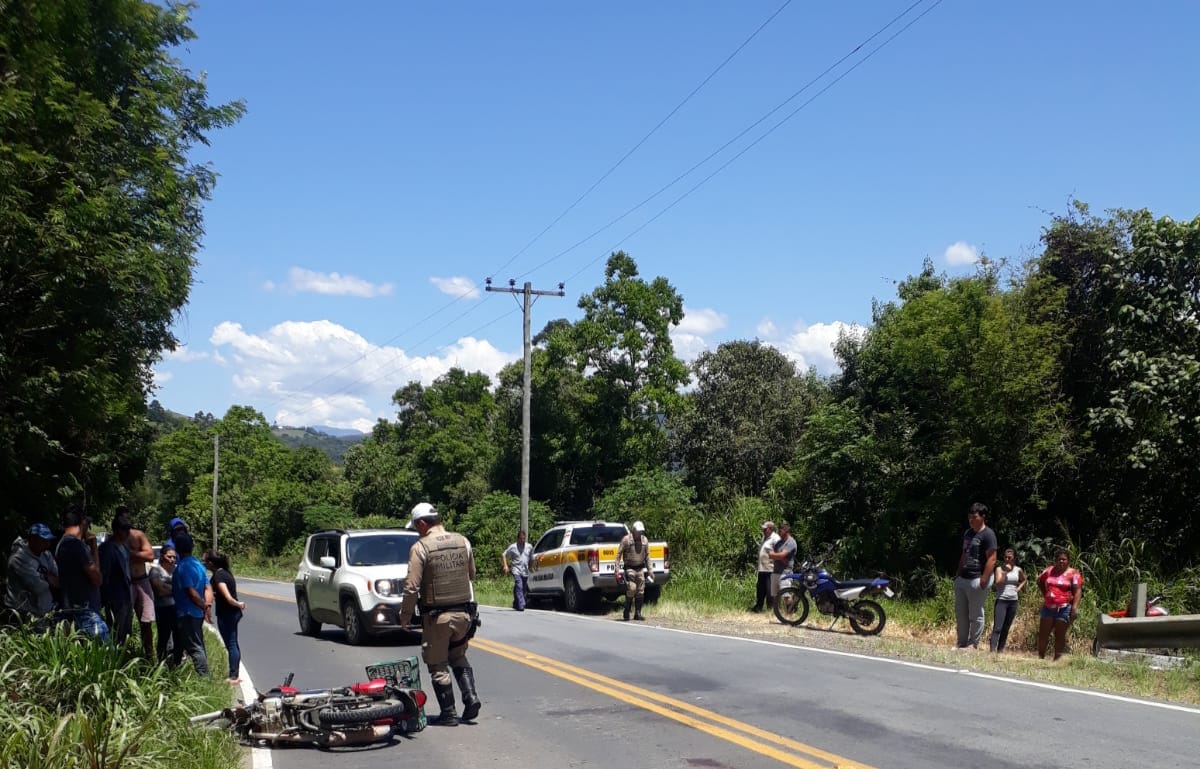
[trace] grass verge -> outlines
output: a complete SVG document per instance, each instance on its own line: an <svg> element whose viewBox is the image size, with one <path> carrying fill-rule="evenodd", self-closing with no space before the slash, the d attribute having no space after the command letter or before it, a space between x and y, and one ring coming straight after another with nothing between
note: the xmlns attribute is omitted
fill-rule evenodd
<svg viewBox="0 0 1200 769"><path fill-rule="evenodd" d="M23 628L11 628L0 634L0 676L6 695L0 702L0 721L7 725L0 741L0 766L36 769L119 769L123 767L158 767L174 769L227 769L241 763L241 750L227 732L191 728L188 717L228 706L231 694L219 671L201 680L187 664L177 670L150 663L135 655L131 647L115 648L62 633L35 633ZM219 641L208 640L210 670L225 671L228 661Z"/></svg>
<svg viewBox="0 0 1200 769"><path fill-rule="evenodd" d="M881 599L889 618L880 637L856 636L843 619L831 628L829 619L813 610L803 627L780 625L770 613L747 612L754 600L754 577L729 575L710 568L682 567L675 570L658 603L646 611L649 623L681 629L774 641L801 646L850 651L1110 693L1200 706L1200 655L1189 653L1184 666L1176 669L1154 669L1146 658L1098 658L1091 655L1098 610L1088 607L1069 632L1068 654L1056 663L1035 654L1039 601L1035 591L1025 593L1004 654L986 652L992 607L989 599L982 651L956 650L952 581L939 584L935 596L922 601ZM511 579L478 579L475 594L481 603L502 607L511 605ZM602 603L593 613L616 616L619 603Z"/></svg>

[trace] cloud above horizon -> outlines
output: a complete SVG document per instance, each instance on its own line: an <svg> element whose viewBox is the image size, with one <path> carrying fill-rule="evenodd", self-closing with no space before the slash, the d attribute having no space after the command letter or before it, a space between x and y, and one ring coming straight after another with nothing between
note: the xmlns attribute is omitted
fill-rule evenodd
<svg viewBox="0 0 1200 769"><path fill-rule="evenodd" d="M372 298L392 294L394 284L388 283L374 284L361 278L336 272L323 273L299 267L291 267L288 272L288 281L280 287L271 280L263 284L264 289L271 291L278 289L295 293L313 293L336 296L351 296L363 298Z"/></svg>
<svg viewBox="0 0 1200 769"><path fill-rule="evenodd" d="M439 277L431 277L430 280L442 293L455 298L476 299L480 297L480 292L474 281L466 277L456 276L447 278Z"/></svg>
<svg viewBox="0 0 1200 769"><path fill-rule="evenodd" d="M494 378L501 368L521 356L500 351L488 341L465 336L429 355L415 356L400 348L374 345L357 333L328 320L315 321L286 321L259 333L249 333L239 323L226 321L215 327L209 340L218 354L224 349L231 368L234 387L243 397L271 400L263 409L265 416L282 424L303 425L320 424L369 431L378 418L395 418L389 404L392 393L412 380L427 386L453 367L483 372Z"/></svg>
<svg viewBox="0 0 1200 769"><path fill-rule="evenodd" d="M946 262L949 266L966 266L974 264L979 261L980 257L979 251L977 247L964 241L957 241L945 249L944 258Z"/></svg>
<svg viewBox="0 0 1200 769"><path fill-rule="evenodd" d="M832 321L827 323L797 324L794 331L782 339L763 337L762 341L773 346L794 362L802 372L814 366L819 374L828 376L840 372L840 367L834 353L834 346L841 334L861 335L867 330L860 325L841 321ZM759 331L775 330L775 324L769 320L763 320L758 327Z"/></svg>
<svg viewBox="0 0 1200 769"><path fill-rule="evenodd" d="M680 324L670 329L670 336L676 357L688 364L712 346L708 340L708 336L726 327L728 320L726 315L710 308L693 309L684 305L684 317Z"/></svg>

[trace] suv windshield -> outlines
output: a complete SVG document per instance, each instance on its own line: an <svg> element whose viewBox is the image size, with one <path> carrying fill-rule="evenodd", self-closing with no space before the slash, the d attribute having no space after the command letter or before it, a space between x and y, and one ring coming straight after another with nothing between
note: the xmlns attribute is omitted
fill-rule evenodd
<svg viewBox="0 0 1200 769"><path fill-rule="evenodd" d="M419 537L412 534L401 534L397 533L350 537L346 542L347 558L348 564L354 566L366 566L403 564L408 562L410 549Z"/></svg>
<svg viewBox="0 0 1200 769"><path fill-rule="evenodd" d="M570 545L611 544L618 544L626 533L625 527L620 525L595 525L588 527L578 527L571 530Z"/></svg>

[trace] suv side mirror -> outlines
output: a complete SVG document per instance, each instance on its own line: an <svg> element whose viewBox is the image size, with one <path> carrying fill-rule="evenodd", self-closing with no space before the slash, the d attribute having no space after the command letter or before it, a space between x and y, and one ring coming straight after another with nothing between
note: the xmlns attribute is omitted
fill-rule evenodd
<svg viewBox="0 0 1200 769"><path fill-rule="evenodd" d="M336 560L331 556L326 555L319 558L319 565L323 568L331 569L331 570L336 568Z"/></svg>

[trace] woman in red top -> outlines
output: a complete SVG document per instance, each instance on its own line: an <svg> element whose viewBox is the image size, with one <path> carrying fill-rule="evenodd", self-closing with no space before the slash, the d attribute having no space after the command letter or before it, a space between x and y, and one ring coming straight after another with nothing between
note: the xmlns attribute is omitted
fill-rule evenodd
<svg viewBox="0 0 1200 769"><path fill-rule="evenodd" d="M1078 571L1070 567L1069 554L1060 548L1055 554L1054 564L1042 571L1038 578L1038 584L1044 596L1044 603L1041 611L1037 647L1040 659L1046 656L1047 644L1052 628L1054 635L1054 660L1059 659L1065 649L1067 627L1076 619L1082 591L1083 577Z"/></svg>

